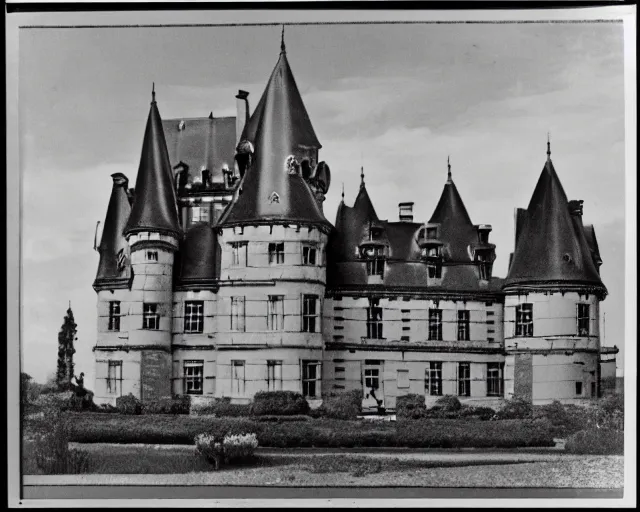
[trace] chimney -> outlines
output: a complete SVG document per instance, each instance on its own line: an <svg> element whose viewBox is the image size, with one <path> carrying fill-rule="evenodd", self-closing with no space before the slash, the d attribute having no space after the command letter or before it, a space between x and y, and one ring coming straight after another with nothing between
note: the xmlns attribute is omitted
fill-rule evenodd
<svg viewBox="0 0 640 512"><path fill-rule="evenodd" d="M414 202L404 202L399 204L399 220L402 222L413 222L413 208Z"/></svg>
<svg viewBox="0 0 640 512"><path fill-rule="evenodd" d="M241 135L244 128L246 124L249 120L249 108L248 97L249 93L247 91L239 90L236 96L236 105L237 109L236 122L236 144L240 141Z"/></svg>

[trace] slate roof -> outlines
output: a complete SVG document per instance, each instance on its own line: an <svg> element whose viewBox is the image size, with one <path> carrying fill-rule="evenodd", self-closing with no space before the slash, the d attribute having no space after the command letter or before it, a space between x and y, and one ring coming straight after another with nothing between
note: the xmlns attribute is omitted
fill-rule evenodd
<svg viewBox="0 0 640 512"><path fill-rule="evenodd" d="M201 223L193 226L189 229L180 245L179 251L176 261L177 285L202 285L213 284L220 277L221 257L221 249L214 228L206 223Z"/></svg>
<svg viewBox="0 0 640 512"><path fill-rule="evenodd" d="M267 85L260 102L249 124L255 150L252 163L243 177L237 199L228 206L218 225L291 223L308 224L329 230L331 226L324 216L311 190L299 172L289 173L286 163L288 156L295 154L299 146L317 143L284 52L282 52Z"/></svg>
<svg viewBox="0 0 640 512"><path fill-rule="evenodd" d="M194 118L162 120L170 162L173 169L180 161L188 165L190 177L200 176L203 166L211 172L211 178L214 188L224 187L224 177L222 171L224 164L233 171L236 140L236 117L224 117L218 118L209 117L205 118Z"/></svg>
<svg viewBox="0 0 640 512"><path fill-rule="evenodd" d="M600 260L593 227L585 228L580 215L572 215L569 208L569 202L550 158L545 164L526 211L518 214L517 224L521 224L511 262L504 286L505 290L517 288L521 286L539 286L565 284L577 285L592 288L606 295L606 289L601 281L595 259Z"/></svg>
<svg viewBox="0 0 640 512"><path fill-rule="evenodd" d="M131 267L129 259L129 247L123 232L131 211L131 206L127 194L128 179L124 174L116 173L112 175L113 185L103 229L100 243L97 249L99 253L99 264L94 284L94 288L110 285L111 288L118 288L127 287L131 277ZM122 267L118 267L118 255L121 250L124 258Z"/></svg>
<svg viewBox="0 0 640 512"><path fill-rule="evenodd" d="M154 92L144 136L140 163L136 181L134 201L132 210L125 229L125 234L147 231L173 234L178 236L182 233L178 220L178 211L174 185L174 181L160 115L157 106Z"/></svg>

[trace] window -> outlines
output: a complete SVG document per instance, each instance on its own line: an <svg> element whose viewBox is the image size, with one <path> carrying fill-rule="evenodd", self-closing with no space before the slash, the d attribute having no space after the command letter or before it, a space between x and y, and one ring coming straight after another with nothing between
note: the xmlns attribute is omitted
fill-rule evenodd
<svg viewBox="0 0 640 512"><path fill-rule="evenodd" d="M503 396L503 375L504 363L487 363L487 396Z"/></svg>
<svg viewBox="0 0 640 512"><path fill-rule="evenodd" d="M533 304L529 303L525 303L516 306L516 336L533 336L533 316L532 314Z"/></svg>
<svg viewBox="0 0 640 512"><path fill-rule="evenodd" d="M430 261L427 263L428 277L431 278L435 278L440 279L442 276L442 265L440 261Z"/></svg>
<svg viewBox="0 0 640 512"><path fill-rule="evenodd" d="M320 363L317 361L302 361L302 388L304 397L314 398L320 396L320 381L321 377L320 370Z"/></svg>
<svg viewBox="0 0 640 512"><path fill-rule="evenodd" d="M146 254L146 260L149 261L158 261L158 252L156 251L147 251Z"/></svg>
<svg viewBox="0 0 640 512"><path fill-rule="evenodd" d="M244 395L245 391L245 361L237 360L231 360L232 378L232 385L231 394L237 396Z"/></svg>
<svg viewBox="0 0 640 512"><path fill-rule="evenodd" d="M575 391L577 396L581 396L582 394L582 382L575 382Z"/></svg>
<svg viewBox="0 0 640 512"><path fill-rule="evenodd" d="M369 306L367 309L367 338L374 339L383 339L382 309L379 305L379 299L369 298Z"/></svg>
<svg viewBox="0 0 640 512"><path fill-rule="evenodd" d="M409 388L410 386L409 375L409 371L407 370L397 370L397 387L400 388Z"/></svg>
<svg viewBox="0 0 640 512"><path fill-rule="evenodd" d="M591 397L596 398L597 396L597 391L596 382L591 382Z"/></svg>
<svg viewBox="0 0 640 512"><path fill-rule="evenodd" d="M382 277L384 276L384 247L380 246L368 246L362 250L363 257L367 259L367 275L372 276L378 275Z"/></svg>
<svg viewBox="0 0 640 512"><path fill-rule="evenodd" d="M209 222L209 215L210 210L208 206L195 206L191 208L191 223L193 224L201 222Z"/></svg>
<svg viewBox="0 0 640 512"><path fill-rule="evenodd" d="M113 394L117 396L122 396L122 361L108 361L107 384L107 391L109 394Z"/></svg>
<svg viewBox="0 0 640 512"><path fill-rule="evenodd" d="M457 326L458 334L457 339L460 341L469 341L470 337L470 312L467 310L459 310L458 313Z"/></svg>
<svg viewBox="0 0 640 512"><path fill-rule="evenodd" d="M237 267L247 266L247 244L244 242L232 242L231 245L232 252L232 256L231 265Z"/></svg>
<svg viewBox="0 0 640 512"><path fill-rule="evenodd" d="M577 304L577 330L578 336L588 336L590 330L589 326L590 322L590 308L589 304Z"/></svg>
<svg viewBox="0 0 640 512"><path fill-rule="evenodd" d="M438 238L437 235L437 227L430 227L426 228L426 238L431 240L435 240Z"/></svg>
<svg viewBox="0 0 640 512"><path fill-rule="evenodd" d="M109 316L108 331L120 331L120 301L109 301Z"/></svg>
<svg viewBox="0 0 640 512"><path fill-rule="evenodd" d="M268 330L274 331L283 330L284 326L284 297L277 295L270 295L268 299Z"/></svg>
<svg viewBox="0 0 640 512"><path fill-rule="evenodd" d="M184 329L186 333L203 333L204 316L203 311L204 305L204 301L185 301L185 306Z"/></svg>
<svg viewBox="0 0 640 512"><path fill-rule="evenodd" d="M184 360L184 394L194 394L199 395L203 394L203 385L204 375L203 369L204 365L202 360Z"/></svg>
<svg viewBox="0 0 640 512"><path fill-rule="evenodd" d="M366 389L372 389L376 390L379 389L379 368L365 368L364 373L364 384Z"/></svg>
<svg viewBox="0 0 640 512"><path fill-rule="evenodd" d="M303 246L302 251L302 265L316 265L316 260L317 248L310 246Z"/></svg>
<svg viewBox="0 0 640 512"><path fill-rule="evenodd" d="M442 362L430 362L426 368L425 379L425 394L431 396L442 396Z"/></svg>
<svg viewBox="0 0 640 512"><path fill-rule="evenodd" d="M428 340L442 340L442 309L429 309L429 325Z"/></svg>
<svg viewBox="0 0 640 512"><path fill-rule="evenodd" d="M458 363L458 372L457 376L458 390L458 396L470 396L470 363Z"/></svg>
<svg viewBox="0 0 640 512"><path fill-rule="evenodd" d="M231 330L234 331L245 332L245 297L231 297Z"/></svg>
<svg viewBox="0 0 640 512"><path fill-rule="evenodd" d="M158 305L154 303L143 303L143 329L155 330L159 329L159 323L160 317L158 313L157 314Z"/></svg>
<svg viewBox="0 0 640 512"><path fill-rule="evenodd" d="M282 361L269 360L267 363L267 385L268 391L278 391L282 390Z"/></svg>
<svg viewBox="0 0 640 512"><path fill-rule="evenodd" d="M269 243L268 249L269 253L269 264L283 264L285 258L284 247L284 243L282 242L280 243Z"/></svg>
<svg viewBox="0 0 640 512"><path fill-rule="evenodd" d="M491 278L492 270L492 263L488 262L482 262L484 263L480 263L479 267L480 279L483 280L488 280Z"/></svg>
<svg viewBox="0 0 640 512"><path fill-rule="evenodd" d="M303 313L302 331L312 333L316 332L317 321L318 317L317 305L318 297L313 295L303 295Z"/></svg>

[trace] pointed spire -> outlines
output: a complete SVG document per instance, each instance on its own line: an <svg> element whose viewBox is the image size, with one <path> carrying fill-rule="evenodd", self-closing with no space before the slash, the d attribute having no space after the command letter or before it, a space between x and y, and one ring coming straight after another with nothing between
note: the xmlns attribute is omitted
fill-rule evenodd
<svg viewBox="0 0 640 512"><path fill-rule="evenodd" d="M286 53L286 49L284 39L284 34L285 26L283 23L282 27L281 40L281 53Z"/></svg>
<svg viewBox="0 0 640 512"><path fill-rule="evenodd" d="M152 82L152 103L156 103L155 94L155 82Z"/></svg>
<svg viewBox="0 0 640 512"><path fill-rule="evenodd" d="M125 235L143 231L180 234L181 230L178 220L178 213L173 174L171 167L160 115L155 100L155 89L154 92L144 137L135 190L135 197L132 210L125 229Z"/></svg>
<svg viewBox="0 0 640 512"><path fill-rule="evenodd" d="M452 183L452 175L451 170L450 159L448 155L447 160L448 173L447 176L447 183Z"/></svg>
<svg viewBox="0 0 640 512"><path fill-rule="evenodd" d="M550 140L550 135L548 131L547 136L547 162L549 162L551 161L551 157Z"/></svg>

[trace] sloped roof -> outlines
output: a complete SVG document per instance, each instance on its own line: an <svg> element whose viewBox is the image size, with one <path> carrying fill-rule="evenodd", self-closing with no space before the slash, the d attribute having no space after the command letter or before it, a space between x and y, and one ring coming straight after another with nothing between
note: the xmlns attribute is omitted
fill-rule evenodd
<svg viewBox="0 0 640 512"><path fill-rule="evenodd" d="M193 225L187 232L184 239L181 243L176 261L177 265L177 284L210 284L219 279L221 264L221 249L214 228L205 223Z"/></svg>
<svg viewBox="0 0 640 512"><path fill-rule="evenodd" d="M250 224L266 224L287 222L322 226L326 229L330 229L331 225L325 218L311 190L299 172L290 172L287 167L287 160L301 144L308 144L310 124L285 56L282 52L265 90L259 112L254 112L254 118L258 120L255 130L255 136L253 161L243 177L237 199L227 209L219 225Z"/></svg>
<svg viewBox="0 0 640 512"><path fill-rule="evenodd" d="M108 284L112 284L114 288L126 286L131 276L131 268L129 258L129 247L124 234L124 229L131 212L131 207L127 194L128 179L124 174L116 173L112 175L113 185L103 229L100 243L97 249L100 256L94 287ZM121 250L124 258L122 267L118 268L118 255Z"/></svg>
<svg viewBox="0 0 640 512"><path fill-rule="evenodd" d="M135 193L132 211L125 229L125 234L146 231L169 233L179 235L181 230L178 220L178 212L172 172L161 120L154 95L151 105L144 137L140 163L136 180Z"/></svg>
<svg viewBox="0 0 640 512"><path fill-rule="evenodd" d="M222 169L225 164L233 171L236 140L236 117L228 117L216 118L208 117L206 118L172 119L162 121L170 162L172 168L182 161L189 166L189 172L191 176L199 176L203 166L210 171L213 184L224 184Z"/></svg>
<svg viewBox="0 0 640 512"><path fill-rule="evenodd" d="M606 289L600 279L598 271L594 263L580 216L570 214L568 199L549 157L545 164L527 209L520 220L522 224L505 283L505 289L522 285L572 284L594 287L606 293Z"/></svg>

